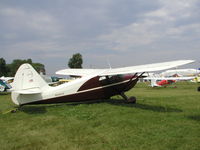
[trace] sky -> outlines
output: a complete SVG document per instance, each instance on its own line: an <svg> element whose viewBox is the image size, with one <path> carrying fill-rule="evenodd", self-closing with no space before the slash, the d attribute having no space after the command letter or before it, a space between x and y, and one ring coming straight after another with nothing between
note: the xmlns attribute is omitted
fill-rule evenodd
<svg viewBox="0 0 200 150"><path fill-rule="evenodd" d="M182 59L193 59L198 61L194 67L200 67L199 59L200 45L200 0L102 0L98 1L90 0L15 0L0 0L0 57L3 57L7 63L11 63L13 59L26 59L30 58L35 62L44 63L47 74L53 74L58 70L66 68L69 60L74 53L81 53L83 57L83 68L109 68L108 61L113 68L120 67L137 65L167 61Z"/></svg>

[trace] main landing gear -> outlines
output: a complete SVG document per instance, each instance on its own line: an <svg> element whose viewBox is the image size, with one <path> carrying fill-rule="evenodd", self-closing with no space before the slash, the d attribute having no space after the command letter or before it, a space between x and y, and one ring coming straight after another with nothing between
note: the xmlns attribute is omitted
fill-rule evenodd
<svg viewBox="0 0 200 150"><path fill-rule="evenodd" d="M136 97L133 96L128 98L123 91L120 95L123 97L121 98L125 98L123 99L129 103L136 103Z"/></svg>
<svg viewBox="0 0 200 150"><path fill-rule="evenodd" d="M136 72L135 74L134 74L127 84L125 88L122 92L117 92L120 93L120 94L125 101L129 103L136 103L136 97L127 97L124 92L125 91L127 91L135 86L140 77L142 77L142 75L146 72L141 73L138 77ZM136 79L132 79L135 78L136 75L137 76Z"/></svg>

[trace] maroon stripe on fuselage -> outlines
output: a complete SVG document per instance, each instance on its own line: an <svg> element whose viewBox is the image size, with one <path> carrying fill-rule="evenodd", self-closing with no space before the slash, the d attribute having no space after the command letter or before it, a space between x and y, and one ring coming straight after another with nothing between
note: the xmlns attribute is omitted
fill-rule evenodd
<svg viewBox="0 0 200 150"><path fill-rule="evenodd" d="M78 91L82 91L94 88L101 87L117 83L133 79L133 78L137 78L136 77L135 75L117 75L113 76L109 76L111 77L107 76L99 76L92 78L86 82L80 87Z"/></svg>
<svg viewBox="0 0 200 150"><path fill-rule="evenodd" d="M92 78L83 84L78 90L78 91L82 91L94 88L101 87L101 85L99 79L101 77L97 76L93 78Z"/></svg>
<svg viewBox="0 0 200 150"><path fill-rule="evenodd" d="M45 104L56 103L73 102L86 101L102 99L108 99L112 96L119 94L124 91L126 91L134 87L138 80L139 79L130 80L132 79L128 80L120 80L122 82L117 82L113 83L112 81L109 85L108 83L102 86L101 87L101 83L97 83L99 82L99 77L96 77L91 79L81 86L77 93L69 95L62 96L60 97L56 97L49 99L41 100L29 103L27 104Z"/></svg>

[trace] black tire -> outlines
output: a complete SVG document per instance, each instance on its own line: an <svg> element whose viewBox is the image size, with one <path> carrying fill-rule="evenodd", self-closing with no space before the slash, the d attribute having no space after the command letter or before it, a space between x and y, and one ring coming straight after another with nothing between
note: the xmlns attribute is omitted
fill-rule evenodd
<svg viewBox="0 0 200 150"><path fill-rule="evenodd" d="M198 86L197 91L200 91L200 87L199 88Z"/></svg>
<svg viewBox="0 0 200 150"><path fill-rule="evenodd" d="M135 98L137 97L130 97L128 100L129 103L134 103L135 104L137 99Z"/></svg>

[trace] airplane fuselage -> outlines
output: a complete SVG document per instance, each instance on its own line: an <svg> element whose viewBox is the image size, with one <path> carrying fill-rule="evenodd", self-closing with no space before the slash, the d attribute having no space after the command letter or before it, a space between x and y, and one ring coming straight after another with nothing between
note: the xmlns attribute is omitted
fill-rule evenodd
<svg viewBox="0 0 200 150"><path fill-rule="evenodd" d="M45 89L42 93L38 94L33 94L31 98L34 101L26 103L28 98L30 98L30 95L17 95L20 100L20 105L29 104L43 104L58 103L71 102L86 101L102 99L108 99L112 96L116 95L129 90L134 87L138 80L136 75L116 75L114 76L89 76L80 78L67 83L65 83L56 87L45 87Z"/></svg>
<svg viewBox="0 0 200 150"><path fill-rule="evenodd" d="M81 76L81 78L53 87L49 86L47 82L42 78L30 64L22 64L18 69L16 73L14 78L12 94L11 94L13 102L18 105L32 104L36 104L57 103L69 102L82 101L86 101L100 99L107 99L115 95L121 95L126 101L135 103L136 99L137 98L133 97L128 98L124 93L134 87L138 80L146 72L163 70L194 62L193 60L181 60L177 61L174 61L159 63L143 65L127 67L111 69L65 69L62 73L69 75L77 76Z"/></svg>

